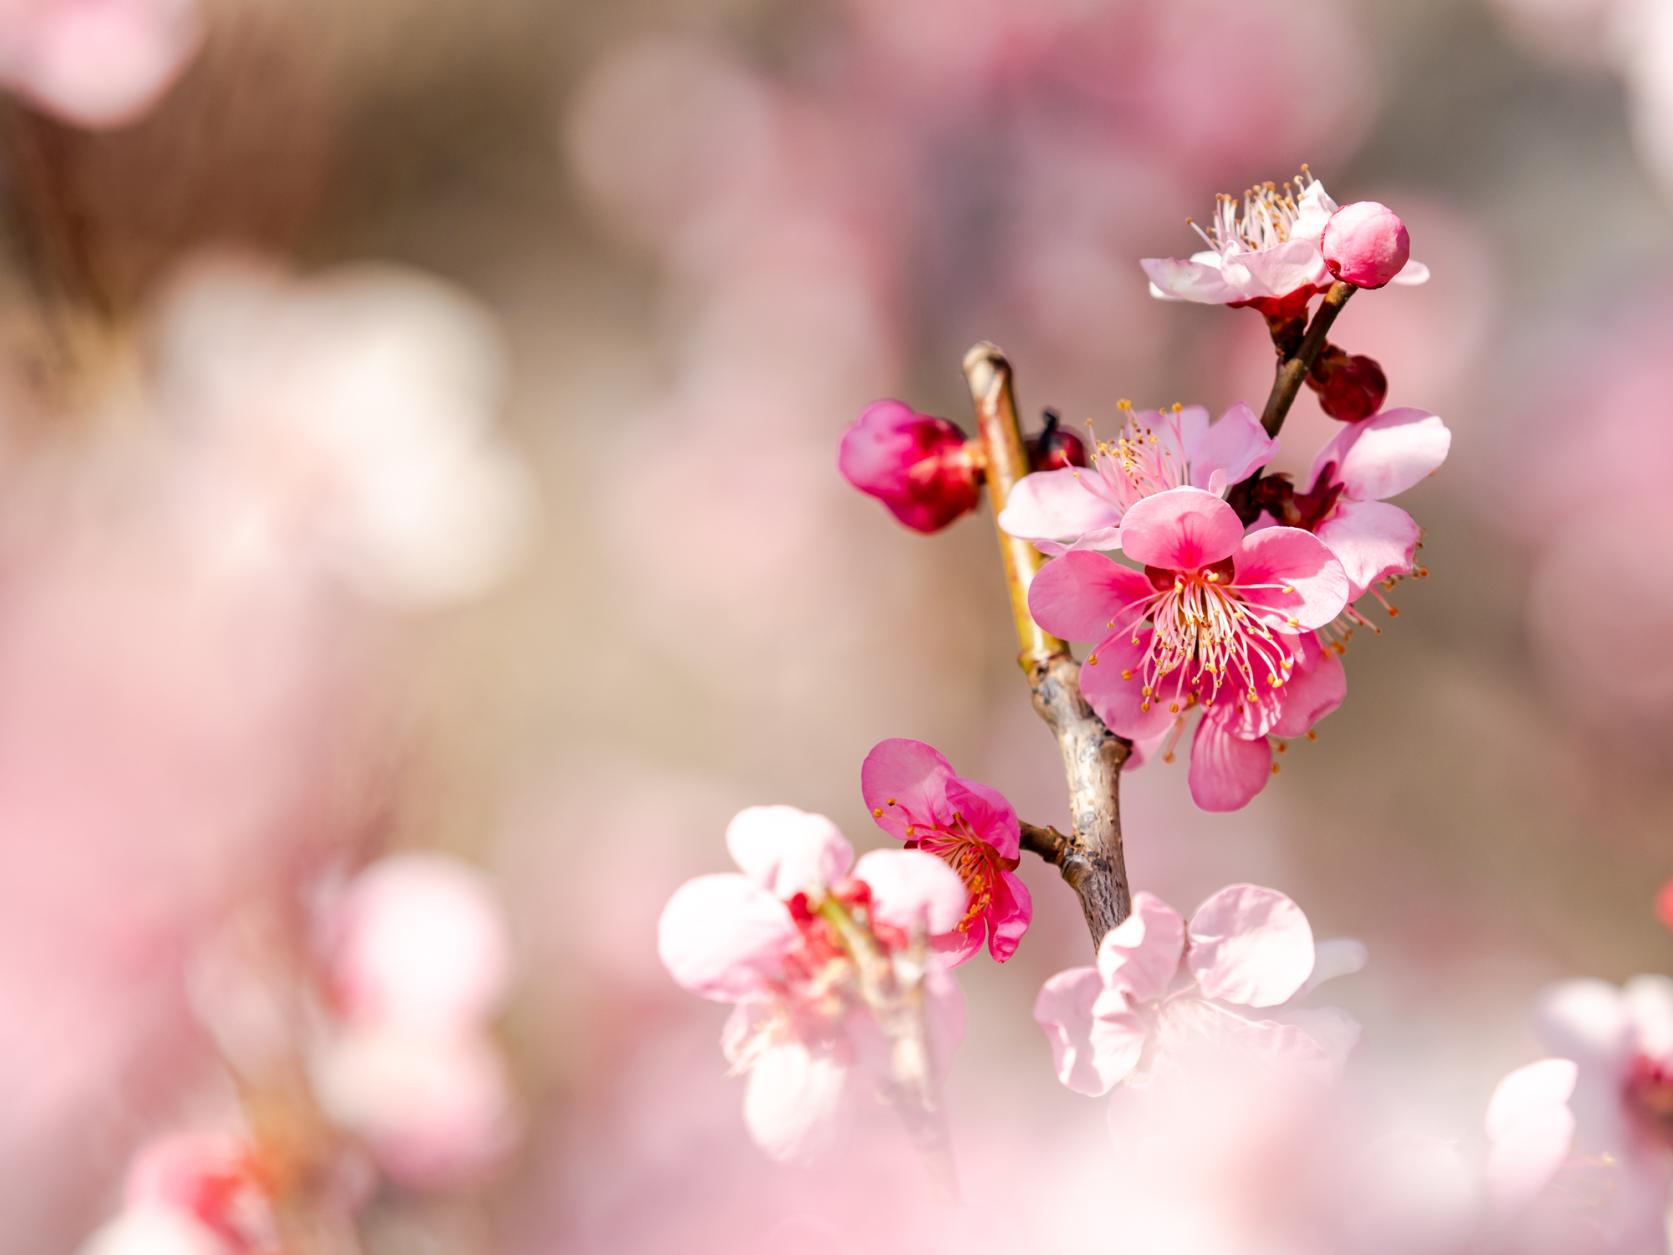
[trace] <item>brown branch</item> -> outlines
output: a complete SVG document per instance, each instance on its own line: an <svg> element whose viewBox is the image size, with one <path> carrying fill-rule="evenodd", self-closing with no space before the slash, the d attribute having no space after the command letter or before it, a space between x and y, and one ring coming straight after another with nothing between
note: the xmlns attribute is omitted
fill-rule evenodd
<svg viewBox="0 0 1673 1255"><path fill-rule="evenodd" d="M1293 354L1280 358L1272 388L1262 413L1262 424L1269 436L1277 435L1312 365L1325 344L1330 327L1353 292L1357 290L1353 285L1338 281L1329 288L1305 335Z"/></svg>
<svg viewBox="0 0 1673 1255"><path fill-rule="evenodd" d="M965 354L964 369L975 409L988 486L1019 646L1019 661L1028 677L1034 708L1059 741L1070 795L1072 826L1070 836L1028 826L1038 844L1030 846L1055 865L1079 897L1094 946L1130 913L1130 900L1119 814L1120 770L1131 751L1131 743L1111 733L1085 701L1079 686L1079 667L1065 643L1037 626L1027 608L1027 587L1043 562L1035 547L998 529L997 518L1013 486L1029 470L1013 397L1010 365L998 347L982 342ZM1052 844L1043 834L1055 835L1059 844Z"/></svg>

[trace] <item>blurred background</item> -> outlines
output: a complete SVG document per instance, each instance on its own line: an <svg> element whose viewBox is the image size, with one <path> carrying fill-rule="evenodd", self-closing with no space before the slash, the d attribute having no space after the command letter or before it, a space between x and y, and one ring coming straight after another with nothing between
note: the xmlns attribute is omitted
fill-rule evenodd
<svg viewBox="0 0 1673 1255"><path fill-rule="evenodd" d="M0 1115L0 1250L68 1251L115 1209L134 1146L225 1106L227 1041L266 1013L200 976L205 956L315 906L320 884L387 849L440 848L486 868L516 945L516 986L493 1021L515 1132L437 1191L379 1190L362 1227L370 1251L878 1250L873 1209L922 1185L905 1144L884 1138L833 1174L771 1166L749 1146L716 1043L724 1013L676 991L654 956L655 916L681 879L725 866L724 823L742 805L779 801L831 814L860 847L887 844L859 802L859 762L885 736L926 739L1037 823L1067 824L1058 756L1018 676L990 525L968 518L938 537L912 535L835 474L836 439L865 403L889 395L968 426L962 351L991 338L1012 356L1023 410L1114 426L1115 402L1262 403L1272 350L1252 314L1151 301L1137 259L1186 252L1214 194L1311 167L1339 201L1381 199L1403 215L1432 282L1361 296L1337 322L1337 342L1382 361L1394 403L1439 411L1455 433L1449 465L1399 502L1423 523L1429 579L1396 589L1400 617L1349 650L1349 699L1248 810L1211 816L1191 807L1181 765L1129 774L1123 799L1133 882L1186 909L1222 883L1252 879L1296 897L1320 934L1363 938L1373 961L1335 996L1367 1024L1360 1065L1472 1136L1492 1080L1534 1055L1527 1008L1551 979L1667 970L1673 940L1653 904L1672 872L1673 586L1673 354L1673 16L1652 0L963 0L562 4L535 0L203 0L200 41L148 111L89 128L24 89L5 117L10 241L0 324L0 570L0 1055L14 1088ZM1088 956L1076 901L1046 867L1024 863L1038 915L1013 962L964 968L971 1021L950 1094L957 1140L976 1145L973 1195L1013 1157L1044 1156L1100 1136L1100 1106L1061 1090L1029 1011L1041 979ZM1280 464L1302 470L1334 428L1305 391L1284 432Z"/></svg>

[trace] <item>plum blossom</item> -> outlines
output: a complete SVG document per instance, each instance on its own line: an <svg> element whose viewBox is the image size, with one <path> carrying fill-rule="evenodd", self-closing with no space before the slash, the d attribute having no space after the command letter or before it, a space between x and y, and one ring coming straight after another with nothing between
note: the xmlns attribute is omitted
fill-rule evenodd
<svg viewBox="0 0 1673 1255"><path fill-rule="evenodd" d="M1320 242L1327 268L1333 276L1357 287L1376 289L1385 286L1401 273L1409 260L1410 248L1409 234L1402 220L1389 207L1373 201L1360 201L1341 207L1327 222Z"/></svg>
<svg viewBox="0 0 1673 1255"><path fill-rule="evenodd" d="M920 414L898 401L884 400L869 405L845 432L840 443L838 465L842 475L856 488L880 500L903 525L923 533L934 533L977 507L980 499L981 477L963 432L948 420Z"/></svg>
<svg viewBox="0 0 1673 1255"><path fill-rule="evenodd" d="M959 992L928 942L955 930L967 911L968 891L947 863L921 850L870 851L855 863L852 848L829 819L784 805L746 808L728 826L726 845L742 872L701 875L676 889L657 925L659 956L676 982L694 994L735 1007L722 1036L723 1051L734 1072L748 1075L743 1114L752 1139L770 1156L781 1161L806 1156L829 1136L856 1067L928 1111L944 1063L963 1028Z"/></svg>
<svg viewBox="0 0 1673 1255"><path fill-rule="evenodd" d="M1213 423L1204 407L1174 405L1169 411L1134 411L1130 402L1122 401L1123 428L1114 441L1097 441L1088 470L1075 467L1031 473L1014 485L998 523L1011 534L1032 541L1045 553L1120 548L1120 525L1125 512L1146 496L1186 485L1221 494L1269 461L1277 446L1249 407L1239 402Z"/></svg>
<svg viewBox="0 0 1673 1255"><path fill-rule="evenodd" d="M1339 562L1319 539L1295 527L1272 527L1246 532L1232 507L1207 491L1183 486L1149 497L1132 507L1123 520L1123 551L1145 569L1136 571L1100 554L1070 553L1048 564L1030 586L1029 607L1039 625L1067 639L1097 641L1082 670L1082 691L1099 716L1116 734L1144 742L1182 731L1184 714L1202 705L1206 719L1194 745L1190 785L1194 800L1205 809L1233 809L1259 791L1250 766L1269 762L1268 734L1289 735L1340 704L1343 686L1339 667L1325 660L1313 634L1345 609L1350 586Z"/></svg>
<svg viewBox="0 0 1673 1255"><path fill-rule="evenodd" d="M1202 1052L1229 1051L1314 1073L1332 1074L1357 1038L1357 1024L1340 1012L1291 1010L1272 1014L1310 986L1319 952L1306 917L1294 902L1274 890L1241 883L1219 890L1200 905L1188 923L1161 899L1143 891L1134 897L1132 914L1103 938L1095 967L1072 968L1048 979L1035 1002L1034 1017L1048 1036L1059 1081L1076 1092L1098 1096L1127 1081L1179 1074ZM1363 961L1353 942L1353 963Z"/></svg>
<svg viewBox="0 0 1673 1255"><path fill-rule="evenodd" d="M985 937L989 952L997 963L1009 959L1029 926L1033 911L1031 897L1023 881L1014 874L1020 858L1020 825L1014 810L1002 795L984 785L958 777L945 757L924 742L896 737L879 743L869 753L862 767L862 793L877 825L891 835L945 860L959 875L967 889L968 905L954 932L935 943L955 966L978 953Z"/></svg>
<svg viewBox="0 0 1673 1255"><path fill-rule="evenodd" d="M156 102L196 54L204 35L198 0L3 0L0 4L0 83L23 96L33 105L75 125L96 128L117 127L136 120Z"/></svg>
<svg viewBox="0 0 1673 1255"><path fill-rule="evenodd" d="M1148 258L1140 262L1150 280L1152 296L1209 304L1254 305L1264 313L1278 314L1329 286L1333 279L1321 246L1322 234L1339 207L1304 165L1293 184L1268 182L1247 190L1241 200L1222 193L1217 199L1214 215L1207 229L1191 224L1207 247L1188 258ZM1426 266L1409 260L1393 281L1404 284L1422 283L1429 277Z"/></svg>

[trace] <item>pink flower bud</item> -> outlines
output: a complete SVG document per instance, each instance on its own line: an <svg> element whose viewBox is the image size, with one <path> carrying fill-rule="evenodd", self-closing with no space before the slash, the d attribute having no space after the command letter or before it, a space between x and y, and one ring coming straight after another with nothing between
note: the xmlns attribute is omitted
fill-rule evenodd
<svg viewBox="0 0 1673 1255"><path fill-rule="evenodd" d="M1085 443L1077 434L1061 426L1059 416L1054 410L1048 409L1044 412L1045 424L1040 434L1029 438L1027 445L1031 471L1044 471L1075 467L1087 467L1089 462Z"/></svg>
<svg viewBox="0 0 1673 1255"><path fill-rule="evenodd" d="M1322 249L1327 268L1337 278L1361 288L1381 288L1395 278L1406 265L1410 254L1409 234L1403 222L1394 212L1378 202L1362 201L1343 206L1327 221L1322 238Z"/></svg>
<svg viewBox="0 0 1673 1255"><path fill-rule="evenodd" d="M901 523L925 534L937 531L978 506L981 478L963 432L947 420L919 414L898 401L886 400L869 405L841 439L838 463L840 471L853 486L883 502Z"/></svg>

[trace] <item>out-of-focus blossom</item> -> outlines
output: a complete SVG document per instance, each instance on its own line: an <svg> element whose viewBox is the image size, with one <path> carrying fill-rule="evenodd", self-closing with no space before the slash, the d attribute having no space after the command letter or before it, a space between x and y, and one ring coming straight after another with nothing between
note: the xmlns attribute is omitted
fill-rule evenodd
<svg viewBox="0 0 1673 1255"><path fill-rule="evenodd" d="M1396 279L1406 267L1410 256L1409 232L1401 218L1385 205L1372 201L1358 201L1342 207L1326 222L1321 242L1321 248L1327 269L1336 278L1362 288L1378 289Z"/></svg>
<svg viewBox="0 0 1673 1255"><path fill-rule="evenodd" d="M199 48L203 34L198 0L5 0L0 5L0 82L38 107L76 125L97 128L122 126L144 114L175 80Z"/></svg>
<svg viewBox="0 0 1673 1255"><path fill-rule="evenodd" d="M1669 879L1661 888L1656 897L1655 909L1658 918L1668 929L1673 930L1673 879Z"/></svg>
<svg viewBox="0 0 1673 1255"><path fill-rule="evenodd" d="M1216 422L1211 422L1206 408L1175 405L1170 410L1133 412L1130 402L1120 402L1125 423L1114 441L1097 441L1089 473L1077 467L1031 473L1015 485L1000 516L999 525L1011 534L1034 541L1043 552L1119 548L1121 518L1137 501L1169 489L1188 485L1221 495L1270 459L1276 447L1249 406L1237 403Z"/></svg>
<svg viewBox="0 0 1673 1255"><path fill-rule="evenodd" d="M1576 1123L1569 1105L1578 1074L1577 1065L1569 1059L1547 1059L1517 1069L1502 1080L1492 1095L1484 1121L1489 1144L1485 1179L1494 1206L1501 1211L1522 1208L1550 1183L1571 1152Z"/></svg>
<svg viewBox="0 0 1673 1255"><path fill-rule="evenodd" d="M845 432L840 444L838 467L853 486L883 502L899 521L916 531L932 534L978 506L982 480L963 431L947 420L919 414L900 402L885 400L869 405Z"/></svg>
<svg viewBox="0 0 1673 1255"><path fill-rule="evenodd" d="M1232 507L1215 495L1195 488L1176 488L1139 501L1123 517L1123 553L1146 567L1140 572L1099 554L1069 553L1049 563L1030 586L1029 607L1039 625L1068 639L1097 641L1082 670L1082 688L1093 709L1117 734L1144 742L1183 729L1183 715L1199 704L1217 721L1193 746L1192 796L1204 809L1228 809L1248 800L1251 761L1270 752L1258 739L1275 731L1283 717L1305 709L1322 716L1341 699L1320 693L1312 678L1332 687L1340 682L1330 669L1311 674L1309 683L1291 688L1298 662L1317 660L1304 644L1347 605L1349 585L1339 562L1319 539L1296 527L1245 530Z"/></svg>
<svg viewBox="0 0 1673 1255"><path fill-rule="evenodd" d="M1309 1071L1333 1072L1357 1036L1357 1025L1338 1012L1291 1012L1281 1015L1254 1016L1287 1003L1306 987L1315 967L1315 942L1304 913L1289 899L1275 890L1238 884L1218 891L1199 907L1188 924L1164 902L1149 893L1136 894L1129 918L1107 934L1099 948L1097 967L1072 968L1046 981L1033 1012L1051 1043L1058 1079L1075 1091L1098 1096L1137 1074L1177 1073L1199 1063L1210 1067L1222 1054L1246 1055Z"/></svg>
<svg viewBox="0 0 1673 1255"><path fill-rule="evenodd" d="M258 1255L278 1249L268 1188L247 1143L237 1136L184 1133L162 1137L140 1148L130 1163L122 1210L81 1247L81 1255Z"/></svg>
<svg viewBox="0 0 1673 1255"><path fill-rule="evenodd" d="M533 506L530 480L492 428L504 374L497 339L485 316L442 282L395 269L364 268L296 281L252 261L205 261L181 278L158 311L155 338L156 407L208 464L207 480L227 487L203 504L227 561L261 565L315 564L372 601L397 607L432 608L479 594L503 575L521 546Z"/></svg>
<svg viewBox="0 0 1673 1255"><path fill-rule="evenodd" d="M962 1006L955 986L927 943L956 929L969 899L964 884L945 862L920 850L872 851L854 863L852 848L828 819L784 806L746 808L728 826L727 845L742 873L702 875L680 886L664 908L658 927L658 953L677 984L701 996L735 1006L721 1042L734 1071L749 1075L743 1114L752 1139L774 1159L805 1156L832 1134L851 1070L858 1065L890 1089L931 1093L962 1028Z"/></svg>
<svg viewBox="0 0 1673 1255"><path fill-rule="evenodd" d="M178 1209L160 1206L148 1206L124 1210L94 1233L78 1250L78 1255L244 1255L240 1248L229 1245L212 1232Z"/></svg>
<svg viewBox="0 0 1673 1255"><path fill-rule="evenodd" d="M1025 884L1014 873L1020 858L1020 825L1012 806L995 789L956 776L948 760L930 745L914 740L898 738L882 741L870 751L862 767L862 794L879 827L913 847L939 856L957 872L968 890L968 906L954 933L936 943L956 966L978 953L985 937L990 954L998 963L1010 959L1033 917L1032 901Z"/></svg>
<svg viewBox="0 0 1673 1255"><path fill-rule="evenodd" d="M1147 258L1141 262L1156 297L1210 304L1253 305L1271 315L1287 312L1330 284L1332 275L1321 246L1323 232L1339 207L1304 167L1293 184L1266 183L1248 190L1241 199L1221 194L1208 229L1192 224L1207 248L1187 258ZM1408 260L1392 281L1400 283L1422 283L1429 277L1426 266Z"/></svg>

